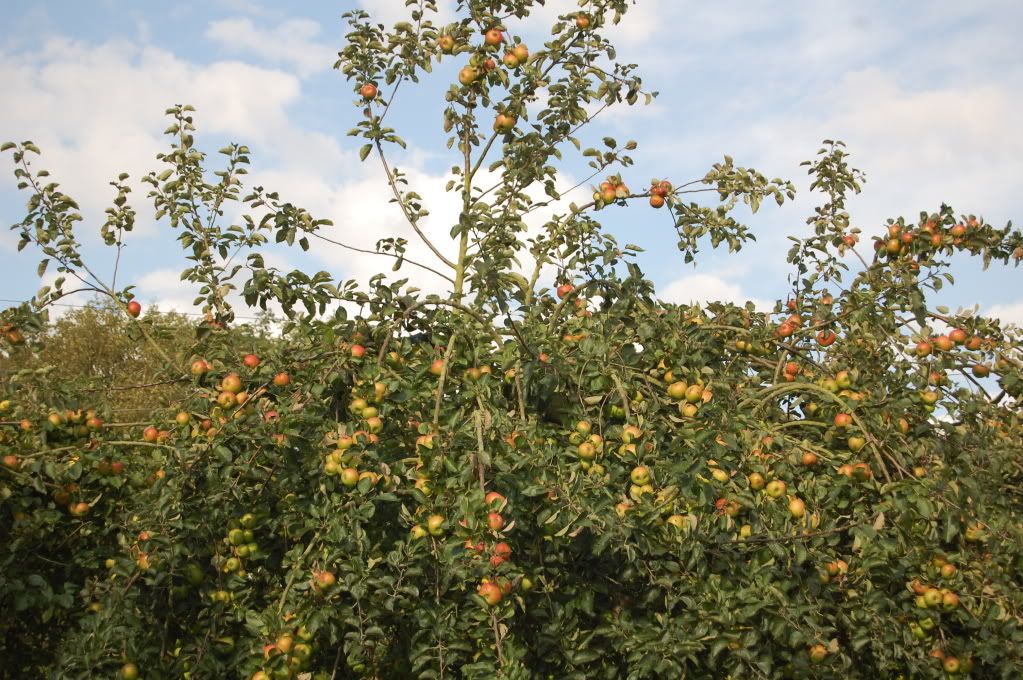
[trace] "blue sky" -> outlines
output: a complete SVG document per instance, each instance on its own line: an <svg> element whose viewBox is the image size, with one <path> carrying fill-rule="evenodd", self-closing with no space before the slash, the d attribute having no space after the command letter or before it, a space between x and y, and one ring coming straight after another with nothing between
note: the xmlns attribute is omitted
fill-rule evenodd
<svg viewBox="0 0 1023 680"><path fill-rule="evenodd" d="M888 217L935 210L943 201L1000 225L1021 217L1018 203L1023 176L1023 134L1016 122L1023 107L1023 5L1017 2L766 2L733 0L714 3L642 0L615 32L621 60L638 63L646 85L661 94L652 106L626 109L600 117L587 134L594 145L604 134L640 143L625 179L636 189L653 176L682 181L699 177L726 152L742 164L798 182L801 197L783 209L768 207L750 220L759 240L738 255L707 251L695 267L682 265L667 219L642 205L600 214L619 239L646 247L641 263L666 298L678 301L717 299L769 301L786 295L786 234L805 234L805 219L819 199L809 194L800 161L811 157L823 137L844 139L867 179L863 194L850 203L854 224L872 232ZM153 156L162 150L163 110L173 102L196 105L200 145L213 152L227 140L248 144L253 150L252 180L336 223L331 236L365 247L388 235L408 235L395 206L389 204L379 164L357 162L357 142L343 135L359 115L349 85L330 67L343 39L342 11L361 5L388 24L402 16L404 0L281 3L223 0L166 4L110 1L26 3L5 9L0 31L0 139L33 139L45 152L39 166L46 167L83 206L88 256L103 270L113 261L96 237L110 193L107 183L123 170L136 177L158 167ZM447 234L458 202L443 190L450 161L441 127L441 96L462 62L449 58L416 90L403 91L391 120L411 145L397 160L431 208L430 233ZM178 280L175 235L166 225L154 225L139 185L133 197L141 219L122 268L122 280L135 282L143 303L184 309L192 295ZM1023 324L1023 275L1015 268L989 270L964 261L956 287L943 292L941 301L951 306L974 306ZM268 261L364 280L390 263L318 245L310 255L274 249ZM0 298L25 298L37 290L36 257L15 253L13 233L0 233ZM537 46L555 16L577 6L573 0L550 0L547 8L511 28ZM0 219L7 225L19 220L24 199L15 192L7 156L0 191ZM581 176L583 164L577 158L566 165L566 176ZM437 283L415 273L414 282L428 289ZM442 11L450 13L453 0L441 0Z"/></svg>

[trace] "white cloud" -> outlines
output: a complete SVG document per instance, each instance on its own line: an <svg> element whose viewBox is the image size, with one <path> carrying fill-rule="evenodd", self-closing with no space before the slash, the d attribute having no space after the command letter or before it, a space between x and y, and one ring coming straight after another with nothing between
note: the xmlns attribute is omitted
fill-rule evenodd
<svg viewBox="0 0 1023 680"><path fill-rule="evenodd" d="M319 23L306 19L295 19L287 20L271 29L258 28L250 18L232 18L212 22L207 26L206 37L225 50L285 64L294 68L299 75L306 76L319 71L330 69L336 57L336 49L328 44L316 41L322 28Z"/></svg>
<svg viewBox="0 0 1023 680"><path fill-rule="evenodd" d="M1023 328L1023 301L1013 303L992 305L983 315L1000 319L1005 323L1014 325Z"/></svg>
<svg viewBox="0 0 1023 680"><path fill-rule="evenodd" d="M660 288L658 296L662 301L678 304L701 304L712 301L723 302L730 302L737 305L743 305L748 301L752 301L758 310L767 310L773 307L773 302L752 297L743 292L740 286L719 275L701 273L685 275Z"/></svg>

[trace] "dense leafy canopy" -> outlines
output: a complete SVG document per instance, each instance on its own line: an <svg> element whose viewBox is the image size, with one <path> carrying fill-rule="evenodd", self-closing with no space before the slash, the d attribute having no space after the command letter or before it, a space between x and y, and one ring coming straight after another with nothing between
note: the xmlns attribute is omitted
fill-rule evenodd
<svg viewBox="0 0 1023 680"><path fill-rule="evenodd" d="M1023 393L1019 328L929 305L931 293L949 282L953 255L1017 264L1023 255L1023 234L947 208L880 226L865 253L844 204L863 182L840 142L826 141L808 167L823 201L790 251L792 295L770 312L727 304L684 306L662 303L636 263L637 253L600 229L601 210L670 210L683 259L691 260L705 243L739 249L752 235L733 209L792 197L792 185L725 159L693 182L630 189L625 182L635 144L608 139L586 149L585 124L606 107L634 104L646 96L634 66L619 64L601 29L626 14L626 0L585 0L557 22L549 42L528 49L507 28L529 12L535 0L461 0L454 24L433 26L433 0L412 0L408 20L389 29L354 11L337 66L356 92L363 159L380 161L398 207L438 261L411 262L400 239L382 239L377 250L395 266L433 271L451 294L427 295L394 278L338 282L328 273L283 272L265 265L260 251L269 241L314 248L330 224L262 187L242 188L249 149L231 144L219 170L197 145L192 108L173 106L163 167L142 179L159 217L178 232L202 321L147 312L82 257L77 204L35 166L40 151L30 142L6 144L29 207L14 231L61 276L25 304L3 312L0 499L0 667L9 677L360 677L385 678L938 677L949 674L1014 678L1023 664L1023 433L1017 401ZM445 126L455 160L449 189L462 197L454 260L444 256L421 228L429 208L387 154L403 140L384 120L439 58L465 64L446 96ZM592 166L593 200L568 206L554 165L574 148ZM100 235L117 256L135 222L123 175ZM281 324L256 328L236 324L233 293L251 307L280 310ZM83 290L109 302L49 324L51 306Z"/></svg>

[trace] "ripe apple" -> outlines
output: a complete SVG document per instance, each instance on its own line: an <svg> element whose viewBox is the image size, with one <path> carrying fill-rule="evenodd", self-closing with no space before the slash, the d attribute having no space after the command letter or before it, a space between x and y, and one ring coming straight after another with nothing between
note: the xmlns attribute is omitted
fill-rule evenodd
<svg viewBox="0 0 1023 680"><path fill-rule="evenodd" d="M823 662L828 655L828 650L823 644L816 644L809 648L808 653L810 660L813 664L819 664Z"/></svg>
<svg viewBox="0 0 1023 680"><path fill-rule="evenodd" d="M502 515L496 512L489 512L487 518L487 525L492 531L499 532L505 527L505 521Z"/></svg>
<svg viewBox="0 0 1023 680"><path fill-rule="evenodd" d="M155 443L157 440L159 435L159 431L156 427L152 426L148 426L143 430L142 437L144 442L151 443Z"/></svg>
<svg viewBox="0 0 1023 680"><path fill-rule="evenodd" d="M331 571L319 571L314 573L314 582L317 587L322 590L328 589L335 585L336 581L336 577Z"/></svg>
<svg viewBox="0 0 1023 680"><path fill-rule="evenodd" d="M558 286L556 290L556 293L559 299L563 299L570 293L574 290L574 285L567 283L565 283Z"/></svg>
<svg viewBox="0 0 1023 680"><path fill-rule="evenodd" d="M507 133L514 129L517 122L517 116L501 113L495 117L494 127L495 131Z"/></svg>
<svg viewBox="0 0 1023 680"><path fill-rule="evenodd" d="M784 495L787 487L784 481L775 479L768 483L765 488L767 495L773 498L778 498Z"/></svg>
<svg viewBox="0 0 1023 680"><path fill-rule="evenodd" d="M680 514L674 514L669 516L666 522L670 525L678 529L685 529L687 525L685 516Z"/></svg>
<svg viewBox="0 0 1023 680"><path fill-rule="evenodd" d="M748 477L749 487L754 490L760 490L764 488L766 484L766 480L762 474L758 472L753 472Z"/></svg>
<svg viewBox="0 0 1023 680"><path fill-rule="evenodd" d="M430 534L434 536L441 536L444 532L445 517L439 514L435 514L428 517L427 522L427 529Z"/></svg>
<svg viewBox="0 0 1023 680"><path fill-rule="evenodd" d="M488 46L495 47L501 44L503 40L503 34L501 30L495 27L487 30L484 35L484 43Z"/></svg>
<svg viewBox="0 0 1023 680"><path fill-rule="evenodd" d="M430 373L436 376L440 376L444 370L445 363L443 359L435 359L431 364L429 370Z"/></svg>
<svg viewBox="0 0 1023 680"><path fill-rule="evenodd" d="M932 390L927 390L920 393L920 397L925 404L932 405L936 403L939 399L941 395L937 392Z"/></svg>
<svg viewBox="0 0 1023 680"><path fill-rule="evenodd" d="M453 37L449 35L443 35L438 38L438 46L444 54L451 54L455 46L455 41Z"/></svg>
<svg viewBox="0 0 1023 680"><path fill-rule="evenodd" d="M959 672L961 665L957 657L951 656L947 656L942 663L943 668L947 674L955 674Z"/></svg>
<svg viewBox="0 0 1023 680"><path fill-rule="evenodd" d="M829 346L837 340L837 334L830 330L823 330L817 333L817 341L820 346L825 347Z"/></svg>
<svg viewBox="0 0 1023 680"><path fill-rule="evenodd" d="M464 86L468 86L475 82L478 77L478 74L477 70L471 67L465 67L459 71L458 77L459 83Z"/></svg>
<svg viewBox="0 0 1023 680"><path fill-rule="evenodd" d="M941 604L944 609L949 610L956 609L960 603L959 597L954 592L946 592L942 594Z"/></svg>
<svg viewBox="0 0 1023 680"><path fill-rule="evenodd" d="M518 59L519 63L524 63L528 60L529 56L529 52L528 47L524 44L520 43L513 47L512 52L517 59Z"/></svg>
<svg viewBox="0 0 1023 680"><path fill-rule="evenodd" d="M714 467L711 472L713 478L717 481L721 483L726 483L729 479L729 474L724 470L720 468Z"/></svg>
<svg viewBox="0 0 1023 680"><path fill-rule="evenodd" d="M971 368L973 374L977 377L987 377L990 373L990 368L988 365L981 363L975 363Z"/></svg>
<svg viewBox="0 0 1023 680"><path fill-rule="evenodd" d="M413 539L417 540L422 538L427 535L427 531L421 524L417 524L412 527L410 532Z"/></svg>
<svg viewBox="0 0 1023 680"><path fill-rule="evenodd" d="M954 346L954 344L948 335L940 335L934 338L933 345L942 351L950 351Z"/></svg>
<svg viewBox="0 0 1023 680"><path fill-rule="evenodd" d="M861 450L866 444L866 439L861 436L853 436L848 438L847 445L850 451L857 452Z"/></svg>
<svg viewBox="0 0 1023 680"><path fill-rule="evenodd" d="M801 463L806 466L812 466L816 464L818 460L818 456L814 453L809 451L805 451L801 457Z"/></svg>
<svg viewBox="0 0 1023 680"><path fill-rule="evenodd" d="M210 365L206 361L201 359L196 359L198 360L193 361L190 368L192 375L197 376L204 374L210 370Z"/></svg>
<svg viewBox="0 0 1023 680"><path fill-rule="evenodd" d="M645 466L640 465L635 467L630 474L630 478L633 484L640 486L649 484L651 480L650 470Z"/></svg>
<svg viewBox="0 0 1023 680"><path fill-rule="evenodd" d="M685 396L686 401L693 404L703 401L704 397L704 386L697 384L693 384L686 389Z"/></svg>
<svg viewBox="0 0 1023 680"><path fill-rule="evenodd" d="M805 502L798 498L794 497L789 501L788 509L794 518L802 518L805 514Z"/></svg>
<svg viewBox="0 0 1023 680"><path fill-rule="evenodd" d="M928 607L936 607L943 603L943 594L936 588L931 587L926 590L923 595L924 601Z"/></svg>
<svg viewBox="0 0 1023 680"><path fill-rule="evenodd" d="M485 499L486 506L502 509L506 503L506 498L501 494L495 491L491 491L486 494Z"/></svg>
<svg viewBox="0 0 1023 680"><path fill-rule="evenodd" d="M2 460L4 466L10 469L17 469L20 465L20 461L17 455L9 454L2 457L4 458Z"/></svg>
<svg viewBox="0 0 1023 680"><path fill-rule="evenodd" d="M76 503L69 504L69 513L75 517L83 517L89 512L90 508L89 504L85 502L80 502Z"/></svg>
<svg viewBox="0 0 1023 680"><path fill-rule="evenodd" d="M579 30L586 30L590 27L591 21L588 15L581 13L576 16L575 21L576 25Z"/></svg>
<svg viewBox="0 0 1023 680"><path fill-rule="evenodd" d="M250 353L245 355L242 360L244 365L249 368L255 368L259 366L261 362L258 356L254 354Z"/></svg>
<svg viewBox="0 0 1023 680"><path fill-rule="evenodd" d="M658 209L662 208L665 204L665 198L661 196L657 195L651 195L649 198L649 205L654 208Z"/></svg>
<svg viewBox="0 0 1023 680"><path fill-rule="evenodd" d="M931 354L932 350L932 343L925 341L921 341L917 343L915 350L918 357L925 357Z"/></svg>
<svg viewBox="0 0 1023 680"><path fill-rule="evenodd" d="M949 339L956 345L960 345L964 344L967 340L967 335L965 331L961 329L957 328L948 333Z"/></svg>
<svg viewBox="0 0 1023 680"><path fill-rule="evenodd" d="M479 586L478 591L479 596L490 606L495 606L502 601L504 594L501 588L495 583L490 581L486 581Z"/></svg>
<svg viewBox="0 0 1023 680"><path fill-rule="evenodd" d="M139 317L142 309L141 305L137 300L132 300L127 303L127 312L131 317L135 318Z"/></svg>
<svg viewBox="0 0 1023 680"><path fill-rule="evenodd" d="M685 398L686 392L688 385L683 381L677 381L670 384L667 389L667 393L670 398L676 400L681 400Z"/></svg>
<svg viewBox="0 0 1023 680"><path fill-rule="evenodd" d="M370 101L376 98L378 93L378 89L376 85L372 83L365 83L360 88L359 93L362 98L367 101Z"/></svg>
<svg viewBox="0 0 1023 680"><path fill-rule="evenodd" d="M350 353L351 357L358 359L363 357L366 351L365 347L359 344L353 344L350 349Z"/></svg>
<svg viewBox="0 0 1023 680"><path fill-rule="evenodd" d="M860 462L853 465L853 469L852 473L854 478L859 481L865 481L872 476L872 469L865 463Z"/></svg>
<svg viewBox="0 0 1023 680"><path fill-rule="evenodd" d="M347 467L342 469L340 474L341 480L343 485L350 488L357 486L359 479L359 471L353 467Z"/></svg>
<svg viewBox="0 0 1023 680"><path fill-rule="evenodd" d="M123 680L137 680L139 677L139 671L138 666L134 663L129 662L123 665L120 672Z"/></svg>
<svg viewBox="0 0 1023 680"><path fill-rule="evenodd" d="M221 380L221 390L224 391L236 394L242 390L243 385L240 376L236 373L230 373Z"/></svg>

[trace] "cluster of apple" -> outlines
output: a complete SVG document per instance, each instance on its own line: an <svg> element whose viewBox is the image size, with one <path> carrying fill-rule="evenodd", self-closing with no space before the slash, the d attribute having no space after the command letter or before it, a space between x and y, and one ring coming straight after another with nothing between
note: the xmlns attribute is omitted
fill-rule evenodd
<svg viewBox="0 0 1023 680"><path fill-rule="evenodd" d="M965 330L959 328L955 328L947 334L938 335L918 341L913 349L917 357L924 358L929 356L936 350L943 352L950 352L958 347L962 347L970 351L980 351L990 344L979 336L967 334ZM971 371L977 377L987 377L991 371L991 366L982 362L976 362L971 365Z"/></svg>
<svg viewBox="0 0 1023 680"><path fill-rule="evenodd" d="M849 564L843 559L837 559L827 563L818 573L820 583L825 585L834 581L838 583L842 582L846 577L849 571Z"/></svg>
<svg viewBox="0 0 1023 680"><path fill-rule="evenodd" d="M43 425L47 432L47 439L52 440L64 440L83 439L102 429L105 423L94 409L82 409L52 410L47 416ZM29 418L22 418L18 424L19 429L25 432L31 431L36 427ZM12 409L14 404L9 400L0 401L0 413L6 412Z"/></svg>
<svg viewBox="0 0 1023 680"><path fill-rule="evenodd" d="M246 513L236 520L232 520L229 524L228 531L224 539L226 544L230 547L231 555L222 560L220 567L224 573L245 576L244 559L259 559L259 547L255 540L254 530L258 521L254 513Z"/></svg>
<svg viewBox="0 0 1023 680"><path fill-rule="evenodd" d="M649 203L653 208L658 209L664 206L667 198L673 189L672 184L666 180L659 180L653 179L651 185Z"/></svg>
<svg viewBox="0 0 1023 680"><path fill-rule="evenodd" d="M616 200L628 198L632 194L627 186L618 174L608 177L605 181L600 184L593 193L593 200L598 208L616 201Z"/></svg>
<svg viewBox="0 0 1023 680"><path fill-rule="evenodd" d="M459 70L458 79L460 84L465 87L471 86L482 76L489 74L497 69L497 63L492 53L497 51L505 41L505 36L501 28L495 26L484 30L483 35L483 43L478 51L471 56L468 65ZM526 45L520 43L509 47L503 58L503 63L511 70L525 65L529 58L529 51ZM454 37L445 33L438 38L438 46L443 54L452 54L457 50L458 44Z"/></svg>
<svg viewBox="0 0 1023 680"><path fill-rule="evenodd" d="M874 249L892 259L911 254L914 244L920 244L917 250L931 250L943 247L961 247L971 231L982 225L977 218L971 216L964 222L960 222L945 230L935 219L928 219L915 231L911 225L903 225L896 222L888 224L885 237L874 238ZM918 268L918 264L913 262L914 268Z"/></svg>
<svg viewBox="0 0 1023 680"><path fill-rule="evenodd" d="M270 662L279 668L283 677L292 677L305 669L315 650L312 644L314 637L313 633L305 626L301 626L296 629L286 629L280 632L274 641L266 644L262 648L264 661ZM259 669L251 676L249 680L270 680L280 675L266 669Z"/></svg>
<svg viewBox="0 0 1023 680"><path fill-rule="evenodd" d="M697 415L701 406L712 401L713 393L700 378L691 384L684 380L677 380L673 371L669 370L664 373L664 381L668 383L666 391L669 398L677 402L679 412L683 417L692 418Z"/></svg>
<svg viewBox="0 0 1023 680"><path fill-rule="evenodd" d="M788 488L786 482L780 479L775 479L768 481L760 472L753 472L746 477L751 489L761 491L771 499L779 499L785 496ZM788 499L788 511L794 519L802 519L806 512L805 501L794 495L790 495ZM804 461L811 465L817 461L815 456L811 459L804 457Z"/></svg>

